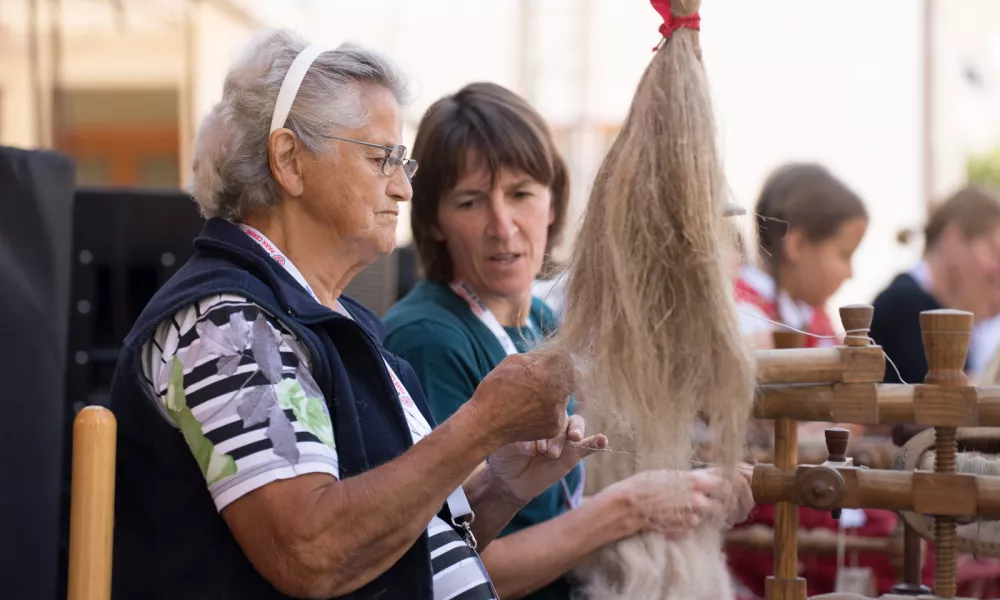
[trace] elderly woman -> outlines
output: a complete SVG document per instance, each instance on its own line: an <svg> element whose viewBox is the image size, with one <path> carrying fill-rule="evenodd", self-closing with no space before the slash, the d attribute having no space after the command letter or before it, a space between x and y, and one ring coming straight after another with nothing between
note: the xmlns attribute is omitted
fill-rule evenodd
<svg viewBox="0 0 1000 600"><path fill-rule="evenodd" d="M530 293L546 256L563 229L569 197L567 169L542 118L521 98L499 85L478 82L434 103L423 117L416 137L414 155L423 165L414 182L412 225L414 239L427 277L386 314L386 347L413 365L436 419L449 419L460 414L475 399L476 389L497 367L554 331L557 322L548 306ZM531 501L482 555L486 567L502 598L569 599L573 588L567 573L602 546L647 530L682 535L694 528L719 480L704 473L689 473L690 491L679 491L675 485L663 485L671 473L644 473L621 482L582 502L583 468L576 468Z"/></svg>
<svg viewBox="0 0 1000 600"><path fill-rule="evenodd" d="M588 452L605 446L604 436L583 437L583 421L565 416L573 369L568 357L511 357L481 383L462 409L436 427L412 368L379 345L384 329L373 315L341 292L363 267L393 249L399 204L411 198L410 178L418 167L401 144L402 79L382 57L349 44L326 52L287 32L274 32L256 41L228 73L221 100L202 123L194 150L195 198L209 221L195 243L198 252L152 299L127 338L114 380L111 402L119 423L114 589L120 598L326 598L491 599L496 597L478 555L523 505L565 475Z"/></svg>

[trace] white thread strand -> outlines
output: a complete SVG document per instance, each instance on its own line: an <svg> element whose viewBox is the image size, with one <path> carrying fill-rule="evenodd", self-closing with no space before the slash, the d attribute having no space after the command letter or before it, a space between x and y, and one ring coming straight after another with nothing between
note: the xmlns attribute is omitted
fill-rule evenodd
<svg viewBox="0 0 1000 600"><path fill-rule="evenodd" d="M779 327L817 339L828 339L837 340L840 336L824 336L801 330L756 314L737 309L738 313L772 324ZM850 339L863 340L875 345L875 341L869 336L851 335L868 331L867 329L845 330L845 340ZM882 354L892 367L899 380L902 384L907 384L901 376L900 372L895 364L883 348ZM965 333L963 332L944 332L947 333Z"/></svg>

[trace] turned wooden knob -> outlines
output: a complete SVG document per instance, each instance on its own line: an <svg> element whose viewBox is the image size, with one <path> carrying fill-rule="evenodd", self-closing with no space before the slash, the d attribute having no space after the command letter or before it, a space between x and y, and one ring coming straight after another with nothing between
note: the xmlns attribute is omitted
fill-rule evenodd
<svg viewBox="0 0 1000 600"><path fill-rule="evenodd" d="M829 428L825 430L825 438L828 451L828 460L831 462L845 462L847 449L850 439L850 431L843 428Z"/></svg>
<svg viewBox="0 0 1000 600"><path fill-rule="evenodd" d="M845 331L845 345L850 346L866 346L870 344L868 338L873 318L874 311L874 307L870 305L855 304L841 307L839 310L841 321Z"/></svg>
<svg viewBox="0 0 1000 600"><path fill-rule="evenodd" d="M923 346L928 365L928 370L924 383L942 385L957 386L968 385L964 369L972 334L973 322L973 314L969 312L947 309L921 312L920 319Z"/></svg>
<svg viewBox="0 0 1000 600"><path fill-rule="evenodd" d="M798 479L799 496L801 505L818 510L828 510L835 509L842 503L846 488L843 478L839 472L829 467L819 466L809 468L800 472Z"/></svg>

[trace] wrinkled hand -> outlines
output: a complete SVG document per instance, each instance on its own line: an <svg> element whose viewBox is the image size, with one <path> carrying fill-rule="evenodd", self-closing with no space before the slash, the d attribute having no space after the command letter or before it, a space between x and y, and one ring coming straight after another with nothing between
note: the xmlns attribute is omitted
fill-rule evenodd
<svg viewBox="0 0 1000 600"><path fill-rule="evenodd" d="M724 513L724 508L718 499L720 488L726 488L725 480L718 475L705 470L697 471L652 470L636 474L603 490L597 497L614 497L624 502L628 513L628 526L629 534L644 532L660 533L672 539L682 539L706 519Z"/></svg>
<svg viewBox="0 0 1000 600"><path fill-rule="evenodd" d="M564 434L567 427L567 405L574 386L574 368L569 355L543 351L510 355L482 380L473 396L467 404L480 416L480 423L495 437L497 446L512 442L528 442L548 439Z"/></svg>
<svg viewBox="0 0 1000 600"><path fill-rule="evenodd" d="M727 527L731 527L747 520L754 506L754 501L751 485L753 473L753 466L746 463L739 463L734 470L726 470L719 468L715 468L708 470L713 474L721 478L724 482L712 495L721 505L725 511Z"/></svg>
<svg viewBox="0 0 1000 600"><path fill-rule="evenodd" d="M567 428L557 436L549 439L531 442L515 442L501 447L487 458L490 474L518 501L526 503L541 493L568 473L585 457L607 447L607 438L600 434L584 438L585 426L584 419L576 414L568 419Z"/></svg>

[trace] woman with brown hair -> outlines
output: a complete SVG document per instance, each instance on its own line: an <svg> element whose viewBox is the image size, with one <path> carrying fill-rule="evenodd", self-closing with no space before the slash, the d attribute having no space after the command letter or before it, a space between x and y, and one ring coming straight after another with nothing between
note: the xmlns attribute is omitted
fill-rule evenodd
<svg viewBox="0 0 1000 600"><path fill-rule="evenodd" d="M967 187L955 193L934 211L925 229L925 248L922 260L910 271L896 276L889 286L876 297L871 336L883 348L898 370L886 369L886 382L921 383L928 369L922 347L919 320L919 312L944 308L972 311L978 321L991 317L996 313L998 283L1000 279L1000 203L994 195L982 189Z"/></svg>
<svg viewBox="0 0 1000 600"><path fill-rule="evenodd" d="M427 277L387 313L385 347L412 363L436 419L446 419L471 399L480 381L508 355L523 352L555 332L556 318L542 300L532 297L531 289L547 255L562 233L569 196L567 170L545 122L521 97L496 84L474 83L432 105L422 119L415 142L414 157L422 166L414 181L412 224L414 239ZM610 486L591 498L582 498L584 469L580 466L527 504L483 555L484 564L502 598L569 599L574 586L565 575L588 556L614 542L648 530L674 536L689 534L705 511L718 510L718 499L709 497L723 482L709 473L644 472Z"/></svg>

